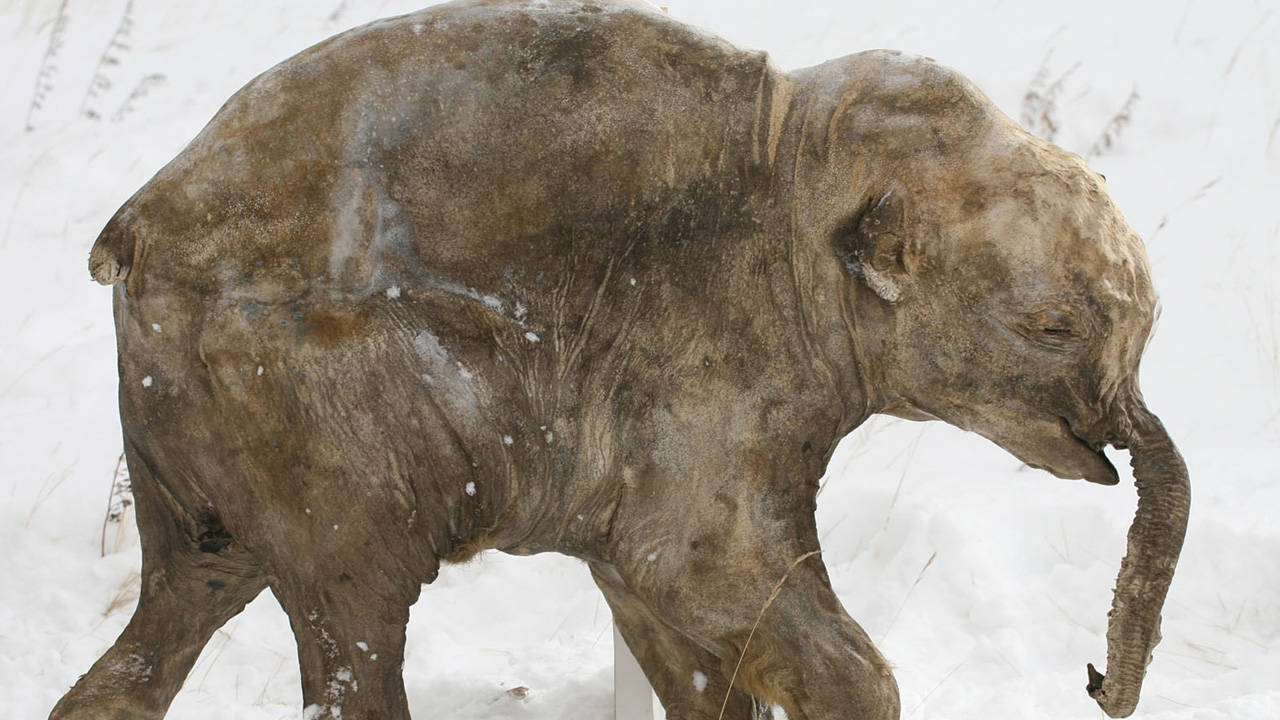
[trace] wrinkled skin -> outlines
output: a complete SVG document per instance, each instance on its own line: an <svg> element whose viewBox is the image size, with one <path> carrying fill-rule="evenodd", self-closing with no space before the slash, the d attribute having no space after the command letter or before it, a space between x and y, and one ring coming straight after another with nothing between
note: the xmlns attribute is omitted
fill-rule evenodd
<svg viewBox="0 0 1280 720"><path fill-rule="evenodd" d="M161 718L209 635L265 587L281 601L296 635L305 701L316 718L408 718L400 667L410 606L441 565L490 547L517 554L556 551L584 559L671 718L711 719L752 717L760 701L782 704L791 718L898 718L898 693L888 664L834 595L818 550L814 513L817 484L838 440L875 412L946 421L989 438L1022 460L1062 477L1116 483L1102 446L1130 447L1141 497L1110 620L1106 676L1090 667L1088 692L1113 716L1133 711L1182 538L1188 503L1183 461L1136 389L1139 359L1156 305L1143 246L1083 161L1021 131L964 78L930 61L877 50L792 73L637 5L462 3L376 23L324 42L258 77L232 99L190 146L121 208L93 247L90 272L115 288L122 423L144 554L140 607L121 637L54 709L52 718ZM761 608L786 572L789 577L763 616Z"/></svg>

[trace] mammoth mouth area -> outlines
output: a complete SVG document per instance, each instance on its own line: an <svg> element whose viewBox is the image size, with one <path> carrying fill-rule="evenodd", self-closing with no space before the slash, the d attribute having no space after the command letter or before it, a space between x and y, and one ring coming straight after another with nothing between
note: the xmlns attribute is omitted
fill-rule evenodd
<svg viewBox="0 0 1280 720"><path fill-rule="evenodd" d="M1089 482L1102 485L1116 485L1119 481L1119 473L1104 452L1106 445L1115 444L1104 440L1094 441L1083 438L1074 432L1069 421L1060 416L1039 425L1040 431L1020 443L1001 444L1029 467L1045 471L1061 479L1083 479Z"/></svg>
<svg viewBox="0 0 1280 720"><path fill-rule="evenodd" d="M1125 449L1122 443L1105 440L1089 440L1077 434L1065 418L1059 418L1064 437L1074 446L1069 470L1061 473L1052 468L1044 468L1060 477L1081 478L1094 483L1106 485L1114 485L1118 483L1119 477L1117 470L1104 451L1108 444L1121 449Z"/></svg>
<svg viewBox="0 0 1280 720"><path fill-rule="evenodd" d="M1118 472L1111 461L1101 452L1092 449L1082 443L1081 447L1087 451L1092 457L1090 464L1092 468L1082 468L1074 465L1068 466L1065 462L1062 466L1032 462L1026 462L1028 466L1035 469L1043 470L1063 479L1082 479L1096 484L1107 485L1118 485Z"/></svg>

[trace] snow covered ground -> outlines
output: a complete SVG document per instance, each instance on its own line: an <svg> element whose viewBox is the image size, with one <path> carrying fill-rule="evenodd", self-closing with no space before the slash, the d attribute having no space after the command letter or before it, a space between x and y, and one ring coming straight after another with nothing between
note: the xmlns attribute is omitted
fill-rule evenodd
<svg viewBox="0 0 1280 720"><path fill-rule="evenodd" d="M1179 443L1191 470L1195 501L1184 553L1164 612L1163 639L1150 670L1138 717L1172 720L1280 719L1280 250L1280 13L1275 2L1078 0L1074 2L904 0L888 3L663 0L672 15L710 29L743 46L768 49L781 68L799 67L858 50L887 47L928 55L967 74L1012 116L1020 117L1030 87L1053 99L1053 112L1033 124L1068 149L1087 154L1119 112L1131 122L1091 161L1148 244L1165 313L1144 360L1143 393ZM228 95L259 71L322 38L360 22L416 8L415 0L161 2L157 0L0 0L0 268L0 693L7 718L40 718L116 636L131 613L140 567L137 545L129 536L100 558L100 535L113 468L120 451L109 291L90 282L85 267L89 246L113 210L192 137ZM845 439L833 461L819 511L827 564L846 607L896 665L905 718L1099 718L1102 714L1084 692L1086 662L1103 663L1106 610L1136 498L1129 484L1103 489L1029 470L983 439L937 424L875 421ZM581 563L561 557L512 558L489 553L473 563L447 568L414 609L405 673L411 707L419 718L606 718L611 713L610 616ZM212 640L171 710L172 718L299 718L299 680L288 622L266 593Z"/></svg>

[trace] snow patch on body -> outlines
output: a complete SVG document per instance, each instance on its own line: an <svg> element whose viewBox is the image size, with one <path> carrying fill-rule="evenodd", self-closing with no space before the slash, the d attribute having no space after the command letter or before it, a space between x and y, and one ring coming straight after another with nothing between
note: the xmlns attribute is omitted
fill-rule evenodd
<svg viewBox="0 0 1280 720"><path fill-rule="evenodd" d="M445 367L450 356L440 343L438 338L428 330L423 330L414 337L413 346L419 356L433 366Z"/></svg>
<svg viewBox="0 0 1280 720"><path fill-rule="evenodd" d="M700 693L704 692L707 686L708 678L701 670L695 669L692 673L692 683L696 691Z"/></svg>
<svg viewBox="0 0 1280 720"><path fill-rule="evenodd" d="M449 412L465 414L474 417L480 405L475 377L469 368L451 355L436 335L429 330L424 329L417 333L412 342L413 350L427 365L428 372L422 375L424 381L432 387L432 396L443 402Z"/></svg>

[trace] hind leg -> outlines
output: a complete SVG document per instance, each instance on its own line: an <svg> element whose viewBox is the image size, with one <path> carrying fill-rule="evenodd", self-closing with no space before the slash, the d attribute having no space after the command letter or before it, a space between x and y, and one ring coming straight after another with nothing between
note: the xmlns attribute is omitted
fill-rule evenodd
<svg viewBox="0 0 1280 720"><path fill-rule="evenodd" d="M656 692L670 720L764 720L772 717L768 707L737 688L730 689L727 679L720 670L721 660L660 619L639 596L628 590L617 571L607 564L591 563L592 576L608 602L616 624Z"/></svg>
<svg viewBox="0 0 1280 720"><path fill-rule="evenodd" d="M295 637L301 671L305 719L310 720L409 720L409 711L401 672L405 645L405 631L413 598L407 586L399 592L386 585L378 586L380 578L371 575L351 578L340 587L312 585L311 581L296 577L272 588L288 614Z"/></svg>
<svg viewBox="0 0 1280 720"><path fill-rule="evenodd" d="M415 534L415 516L408 497L396 494L393 483L380 481L379 476L320 466L318 452L309 473L295 485L288 479L274 486L296 498L294 503L260 500L248 531L270 577L270 587L288 616L296 640L306 720L407 720L409 714L401 670L410 605L417 600L421 584L433 580L438 566L422 537Z"/></svg>
<svg viewBox="0 0 1280 720"><path fill-rule="evenodd" d="M143 555L142 582L138 605L129 623L114 644L55 706L49 720L142 720L162 717L212 634L259 593L266 586L255 561L237 542L231 541L211 514L192 516L157 479L157 475L135 446L126 442L126 454L135 494L137 519Z"/></svg>
<svg viewBox="0 0 1280 720"><path fill-rule="evenodd" d="M296 542L272 543L274 556L268 561L273 569L271 588L287 614L296 640L306 720L407 720L410 716L401 672L410 607L417 598L422 578L395 561L389 561L388 539L377 531L388 527L377 514L370 515L364 525L359 518L360 502L355 513L344 513L337 503L328 506L316 501L310 517L323 517L309 529L294 525L291 532ZM278 527L288 532L288 525L282 522Z"/></svg>

